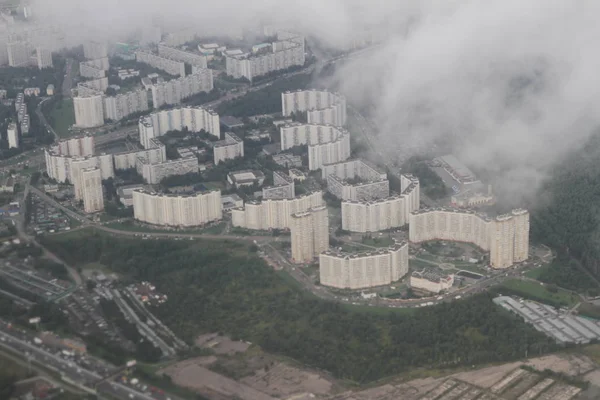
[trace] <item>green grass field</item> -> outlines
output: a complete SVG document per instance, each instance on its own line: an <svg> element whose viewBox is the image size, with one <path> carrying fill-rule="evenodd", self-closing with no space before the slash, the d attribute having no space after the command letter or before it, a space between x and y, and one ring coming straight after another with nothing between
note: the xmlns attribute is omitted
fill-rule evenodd
<svg viewBox="0 0 600 400"><path fill-rule="evenodd" d="M72 131L69 131L69 127L75 123L75 117L72 99L66 99L61 102L57 102L48 114L49 120L53 128L60 137L68 137L72 135Z"/></svg>
<svg viewBox="0 0 600 400"><path fill-rule="evenodd" d="M375 247L387 247L392 245L395 243L393 239L389 237L385 236L380 236L382 237L366 238L361 242L365 245Z"/></svg>
<svg viewBox="0 0 600 400"><path fill-rule="evenodd" d="M219 224L205 228L192 229L180 230L174 230L155 228L148 227L126 222L120 223L119 221L114 223L109 223L105 225L106 227L119 230L144 233L144 232L151 233L172 233L176 234L179 233L183 234L190 233L195 233L199 234L203 233L208 234L218 234L222 233L225 227L225 223Z"/></svg>
<svg viewBox="0 0 600 400"><path fill-rule="evenodd" d="M519 295L523 297L542 302L546 302L558 304L565 306L573 306L579 301L579 297L563 289L557 288L555 292L549 290L549 285L543 285L533 282L527 281L523 281L516 279L508 279L498 286L498 290L505 288L512 292L511 294Z"/></svg>
<svg viewBox="0 0 600 400"><path fill-rule="evenodd" d="M550 268L550 265L546 265L542 266L526 272L524 275L530 278L538 280L541 275L549 268Z"/></svg>

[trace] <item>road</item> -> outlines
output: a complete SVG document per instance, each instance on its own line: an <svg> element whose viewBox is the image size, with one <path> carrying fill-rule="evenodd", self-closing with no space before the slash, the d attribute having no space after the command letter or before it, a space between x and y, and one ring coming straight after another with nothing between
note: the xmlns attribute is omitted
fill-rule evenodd
<svg viewBox="0 0 600 400"><path fill-rule="evenodd" d="M17 355L22 359L41 365L44 369L56 371L62 378L90 391L96 391L100 394L110 395L118 399L126 400L131 399L130 394L136 399L153 400L182 400L178 397L165 393L158 393L146 394L136 389L117 382L105 380L106 376L110 376L112 372L105 368L106 363L89 356L81 357L64 355L60 352L54 352L49 348L42 345L35 344L31 334L10 326L6 321L0 320L0 348Z"/></svg>

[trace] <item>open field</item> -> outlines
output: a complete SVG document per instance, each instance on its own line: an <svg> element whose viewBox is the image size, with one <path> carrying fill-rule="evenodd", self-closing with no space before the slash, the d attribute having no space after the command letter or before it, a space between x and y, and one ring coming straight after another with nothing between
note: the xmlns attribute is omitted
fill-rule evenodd
<svg viewBox="0 0 600 400"><path fill-rule="evenodd" d="M547 270L550 268L550 265L546 265L527 271L525 274L527 277L538 280L541 275Z"/></svg>
<svg viewBox="0 0 600 400"><path fill-rule="evenodd" d="M512 294L539 301L559 304L565 306L574 306L578 301L578 297L563 289L555 288L555 292L552 292L547 285L543 285L535 282L518 280L519 279L508 279L498 286L498 290L505 288L512 292Z"/></svg>
<svg viewBox="0 0 600 400"><path fill-rule="evenodd" d="M61 137L67 137L72 135L68 128L75 123L75 117L72 99L66 99L60 102L57 102L47 115L49 117L48 121L56 132Z"/></svg>
<svg viewBox="0 0 600 400"><path fill-rule="evenodd" d="M116 222L112 223L107 223L105 226L109 228L126 231L145 233L143 232L152 233L196 233L217 234L222 233L225 227L225 223L218 224L205 228L176 230L174 229L166 229L156 228L148 226L144 226L129 222Z"/></svg>

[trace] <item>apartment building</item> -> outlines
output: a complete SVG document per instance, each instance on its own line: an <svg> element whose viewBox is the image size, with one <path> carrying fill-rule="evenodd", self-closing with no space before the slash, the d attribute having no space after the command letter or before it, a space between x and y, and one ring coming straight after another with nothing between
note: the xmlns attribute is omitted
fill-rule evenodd
<svg viewBox="0 0 600 400"><path fill-rule="evenodd" d="M426 269L422 271L415 271L411 274L410 281L410 286L415 292L419 293L428 294L428 293L437 294L452 287L454 282L454 274L444 275Z"/></svg>
<svg viewBox="0 0 600 400"><path fill-rule="evenodd" d="M137 171L144 179L149 184L159 184L163 178L175 175L185 175L185 174L198 172L198 161L197 157L182 158L173 160L168 160L158 163L153 163L148 159L138 155L136 162L136 167Z"/></svg>
<svg viewBox="0 0 600 400"><path fill-rule="evenodd" d="M363 160L351 160L333 164L322 165L322 178L327 181L327 190L336 197L343 200L366 201L380 199L389 197L389 182L387 178L387 174L379 169Z"/></svg>
<svg viewBox="0 0 600 400"><path fill-rule="evenodd" d="M8 63L10 67L22 67L30 65L32 50L30 44L26 41L20 41L7 42Z"/></svg>
<svg viewBox="0 0 600 400"><path fill-rule="evenodd" d="M158 111L140 118L138 126L141 144L144 148L148 148L152 139L161 136L170 131L187 129L191 132L197 132L204 131L218 138L220 137L220 124L219 115L212 110L197 106L193 107L184 107Z"/></svg>
<svg viewBox="0 0 600 400"><path fill-rule="evenodd" d="M251 81L257 77L265 75L271 72L282 70L295 66L303 66L305 63L304 37L299 35L286 32L278 32L278 41L272 43L270 51L266 53L231 55L226 55L226 74L235 78L245 78Z"/></svg>
<svg viewBox="0 0 600 400"><path fill-rule="evenodd" d="M80 70L80 74L82 77L95 79L104 78L106 75L106 71L108 71L110 67L109 61L108 57L104 57L85 61L79 63Z"/></svg>
<svg viewBox="0 0 600 400"><path fill-rule="evenodd" d="M107 44L102 42L92 41L88 41L83 44L84 56L87 60L92 60L97 59L104 58L108 56L108 51Z"/></svg>
<svg viewBox="0 0 600 400"><path fill-rule="evenodd" d="M292 214L290 218L291 248L292 246L292 261L296 263L310 263L322 253L329 249L329 220L327 206L319 206L303 212Z"/></svg>
<svg viewBox="0 0 600 400"><path fill-rule="evenodd" d="M52 146L54 150L58 155L75 156L81 157L82 156L90 156L94 154L95 147L94 136L90 135L81 135L83 136L78 136L67 139L59 140L55 146Z"/></svg>
<svg viewBox="0 0 600 400"><path fill-rule="evenodd" d="M29 115L25 115L20 125L21 135L28 135L30 128L30 119Z"/></svg>
<svg viewBox="0 0 600 400"><path fill-rule="evenodd" d="M213 90L213 81L212 70L208 69L200 69L188 76L159 83L153 84L151 89L152 93L153 107L159 108L165 105L171 105L180 104L185 99L202 92L209 92Z"/></svg>
<svg viewBox="0 0 600 400"><path fill-rule="evenodd" d="M309 170L319 170L323 165L336 163L347 160L350 156L350 135L345 129L328 125L305 124L296 123L280 126L281 150L284 151L298 145L308 145Z"/></svg>
<svg viewBox="0 0 600 400"><path fill-rule="evenodd" d="M323 252L319 256L319 265L320 281L321 285L342 289L360 289L386 285L399 280L409 272L409 255L407 242L402 242L385 249L380 249L368 252L351 254L332 251Z"/></svg>
<svg viewBox="0 0 600 400"><path fill-rule="evenodd" d="M342 229L347 231L363 233L380 231L397 228L405 225L409 223L410 213L419 209L420 205L420 184L417 178L409 174L401 175L401 194L381 199L365 201L342 201Z"/></svg>
<svg viewBox="0 0 600 400"><path fill-rule="evenodd" d="M73 101L75 116L75 126L82 128L92 128L104 125L103 95L99 94L93 94L95 95L90 95L74 97Z"/></svg>
<svg viewBox="0 0 600 400"><path fill-rule="evenodd" d="M284 153L285 154L278 154L272 156L273 162L285 168L298 168L302 167L302 157Z"/></svg>
<svg viewBox="0 0 600 400"><path fill-rule="evenodd" d="M295 196L295 185L294 180L282 171L273 171L273 181L274 185L262 189L262 199L293 199Z"/></svg>
<svg viewBox="0 0 600 400"><path fill-rule="evenodd" d="M119 94L113 97L104 97L104 115L105 119L109 119L114 121L118 121L132 114L149 110L148 101L148 96L147 91L142 89L142 90L133 91L122 94Z"/></svg>
<svg viewBox="0 0 600 400"><path fill-rule="evenodd" d="M144 149L137 149L113 154L114 164L116 170L122 170L136 168L137 164L137 158L140 157L146 160L151 164L158 164L167 160L166 153L166 149L165 145L155 138L156 139L151 139L148 148Z"/></svg>
<svg viewBox="0 0 600 400"><path fill-rule="evenodd" d="M339 94L326 91L312 90L299 90L295 91L287 91L282 94L282 112L283 116L289 116L293 113L306 113L308 123L315 124L341 126L345 126L347 116L346 101L345 97Z"/></svg>
<svg viewBox="0 0 600 400"><path fill-rule="evenodd" d="M135 219L147 223L156 225L186 227L203 225L215 221L222 219L222 214L221 193L219 190L185 195L178 195L150 192L140 189L133 191L133 207Z"/></svg>
<svg viewBox="0 0 600 400"><path fill-rule="evenodd" d="M10 122L7 128L7 137L9 148L18 148L19 146L19 135L17 127L17 124L13 122Z"/></svg>
<svg viewBox="0 0 600 400"><path fill-rule="evenodd" d="M78 96L82 96L101 95L105 93L108 88L108 77L100 77L102 78L93 79L77 83L77 89L71 91L74 97Z"/></svg>
<svg viewBox="0 0 600 400"><path fill-rule="evenodd" d="M59 156L58 158L64 159L68 158L69 160L58 165L68 166L69 170L68 172L61 172L59 176L65 176L65 180L69 180L74 186L74 192L76 200L83 200L82 170L93 168L97 168L100 172L101 181L115 177L112 155L108 154L102 154L102 155L83 157L73 157ZM54 178L60 182L58 179Z"/></svg>
<svg viewBox="0 0 600 400"><path fill-rule="evenodd" d="M242 209L232 209L232 225L238 227L254 230L290 229L290 219L292 214L301 213L313 208L319 207L325 205L322 192L318 191L291 199L267 199L260 202L247 202Z"/></svg>
<svg viewBox="0 0 600 400"><path fill-rule="evenodd" d="M410 241L416 243L431 240L444 240L473 243L485 251L490 251L490 265L494 268L507 268L518 262L528 259L529 243L529 213L525 210L513 210L511 214L501 215L492 220L485 215L466 210L448 209L431 209L414 212L410 215L409 234Z"/></svg>
<svg viewBox="0 0 600 400"><path fill-rule="evenodd" d="M82 169L81 174L81 178L77 183L83 187L76 190L81 190L83 194L84 213L92 213L104 210L104 205L101 170L98 167Z"/></svg>
<svg viewBox="0 0 600 400"><path fill-rule="evenodd" d="M136 51L135 53L136 61L138 62L147 64L153 67L164 71L169 74L174 76L185 77L185 64L183 61L179 61L169 58L154 54L148 51Z"/></svg>
<svg viewBox="0 0 600 400"><path fill-rule="evenodd" d="M158 52L159 56L173 60L182 62L201 68L207 68L207 57L203 55L193 53L168 46L163 43L158 43Z"/></svg>
<svg viewBox="0 0 600 400"><path fill-rule="evenodd" d="M233 133L228 132L224 134L225 139L214 143L213 151L214 153L214 164L217 165L221 162L226 160L233 159L240 157L244 157L244 144L243 140Z"/></svg>
<svg viewBox="0 0 600 400"><path fill-rule="evenodd" d="M38 69L51 68L53 67L52 51L48 50L37 46L35 56L35 61L38 68Z"/></svg>

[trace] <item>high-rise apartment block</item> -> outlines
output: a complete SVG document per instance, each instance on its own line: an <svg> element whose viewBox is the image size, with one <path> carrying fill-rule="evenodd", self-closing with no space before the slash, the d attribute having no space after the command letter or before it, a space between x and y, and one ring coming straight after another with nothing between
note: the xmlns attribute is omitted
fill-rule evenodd
<svg viewBox="0 0 600 400"><path fill-rule="evenodd" d="M172 47L166 45L162 43L158 43L158 53L160 57L168 58L172 60L183 62L199 68L207 68L208 60L206 56L189 52Z"/></svg>
<svg viewBox="0 0 600 400"><path fill-rule="evenodd" d="M140 137L140 142L143 147L148 148L151 144L152 139L161 136L170 131L175 130L179 131L185 129L195 133L196 132L204 131L218 138L220 137L220 126L219 115L212 110L196 106L197 107L186 107L167 110L161 110L140 118L138 126Z"/></svg>
<svg viewBox="0 0 600 400"><path fill-rule="evenodd" d="M32 50L29 43L26 41L15 41L7 43L8 61L9 66L14 67L19 67L28 66L30 63Z"/></svg>
<svg viewBox="0 0 600 400"><path fill-rule="evenodd" d="M293 113L305 112L307 116L307 120L309 124L315 124L341 126L345 125L347 116L346 103L345 97L337 93L332 93L327 91L309 90L299 90L297 91L287 91L282 94L282 112L283 116L289 116Z"/></svg>
<svg viewBox="0 0 600 400"><path fill-rule="evenodd" d="M96 167L83 169L81 172L81 178L78 182L81 188L83 195L84 211L87 213L91 213L101 211L104 209L104 204L102 184L102 178L100 169Z"/></svg>
<svg viewBox="0 0 600 400"><path fill-rule="evenodd" d="M409 272L409 255L407 242L403 242L386 249L380 249L363 253L351 254L329 251L324 252L319 255L319 265L320 281L321 285L342 289L359 289L386 285L399 280Z"/></svg>
<svg viewBox="0 0 600 400"><path fill-rule="evenodd" d="M228 132L224 134L225 138L224 140L216 142L213 147L214 155L214 164L217 165L221 162L226 160L233 159L240 157L244 157L244 144L243 140L236 135Z"/></svg>
<svg viewBox="0 0 600 400"><path fill-rule="evenodd" d="M471 211L452 209L433 209L414 212L410 215L409 234L410 241L416 243L432 240L446 240L473 243L485 251L490 251L490 265L494 268L506 268L516 263L524 261L528 258L529 244L529 213L525 210L514 210L509 214L499 216L494 219Z"/></svg>
<svg viewBox="0 0 600 400"><path fill-rule="evenodd" d="M401 175L401 193L387 198L367 201L342 201L342 229L347 231L364 233L381 231L400 227L406 225L409 221L410 213L419 209L420 205L420 184L417 178L409 174Z"/></svg>
<svg viewBox="0 0 600 400"><path fill-rule="evenodd" d="M142 190L135 190L133 193L133 206L135 219L144 222L157 225L176 226L181 226L186 227L203 225L210 222L220 220L222 216L221 194L218 190L187 195L176 195L170 194L154 193Z"/></svg>
<svg viewBox="0 0 600 400"><path fill-rule="evenodd" d="M7 132L7 137L9 148L18 148L19 146L19 136L17 127L17 123L12 122L8 125Z"/></svg>
<svg viewBox="0 0 600 400"><path fill-rule="evenodd" d="M193 157L183 158L172 160L168 160L158 163L151 163L151 161L138 155L136 162L136 167L137 171L144 179L148 184L159 184L163 178L175 175L184 175L190 173L198 172L198 158L194 156Z"/></svg>
<svg viewBox="0 0 600 400"><path fill-rule="evenodd" d="M292 260L296 263L310 263L322 253L329 248L329 220L327 206L319 206L304 212L293 214L290 219L290 226L292 253Z"/></svg>
<svg viewBox="0 0 600 400"><path fill-rule="evenodd" d="M198 69L196 72L188 76L159 83L152 85L152 99L154 108L159 108L165 105L171 105L180 104L185 99L202 92L209 92L213 90L213 81L212 70L208 69Z"/></svg>
<svg viewBox="0 0 600 400"><path fill-rule="evenodd" d="M132 114L149 110L148 101L148 96L147 91L142 89L121 94L111 97L104 97L104 118L109 120L118 121Z"/></svg>
<svg viewBox="0 0 600 400"><path fill-rule="evenodd" d="M285 125L280 128L281 146L281 150L284 151L298 145L308 145L309 167L310 170L317 170L323 167L323 165L337 163L347 160L350 156L350 135L345 129L329 125L322 125L294 123Z"/></svg>
<svg viewBox="0 0 600 400"><path fill-rule="evenodd" d="M389 183L386 173L367 162L363 160L351 160L333 164L327 164L322 166L322 179L327 181L327 190L336 197L342 200L365 201L387 198L390 194L389 189Z"/></svg>
<svg viewBox="0 0 600 400"><path fill-rule="evenodd" d="M309 194L290 199L267 199L260 202L247 202L242 209L232 209L232 225L238 227L254 230L290 229L291 214L302 213L312 208L316 208L325 205L322 192L314 192Z"/></svg>
<svg viewBox="0 0 600 400"><path fill-rule="evenodd" d="M89 60L93 60L103 58L108 56L108 51L106 43L93 41L89 41L84 43L83 47L84 53L84 57Z"/></svg>
<svg viewBox="0 0 600 400"><path fill-rule="evenodd" d="M90 128L104 125L103 95L99 94L94 95L78 96L73 98L75 117L75 126L82 128Z"/></svg>
<svg viewBox="0 0 600 400"><path fill-rule="evenodd" d="M49 50L40 47L36 47L36 54L35 58L37 66L40 69L49 68L53 68L52 52Z"/></svg>
<svg viewBox="0 0 600 400"><path fill-rule="evenodd" d="M136 51L135 54L137 62L147 64L155 68L162 70L171 75L175 76L184 77L186 76L185 69L185 63L182 61L178 61L170 58L157 55L147 51Z"/></svg>

